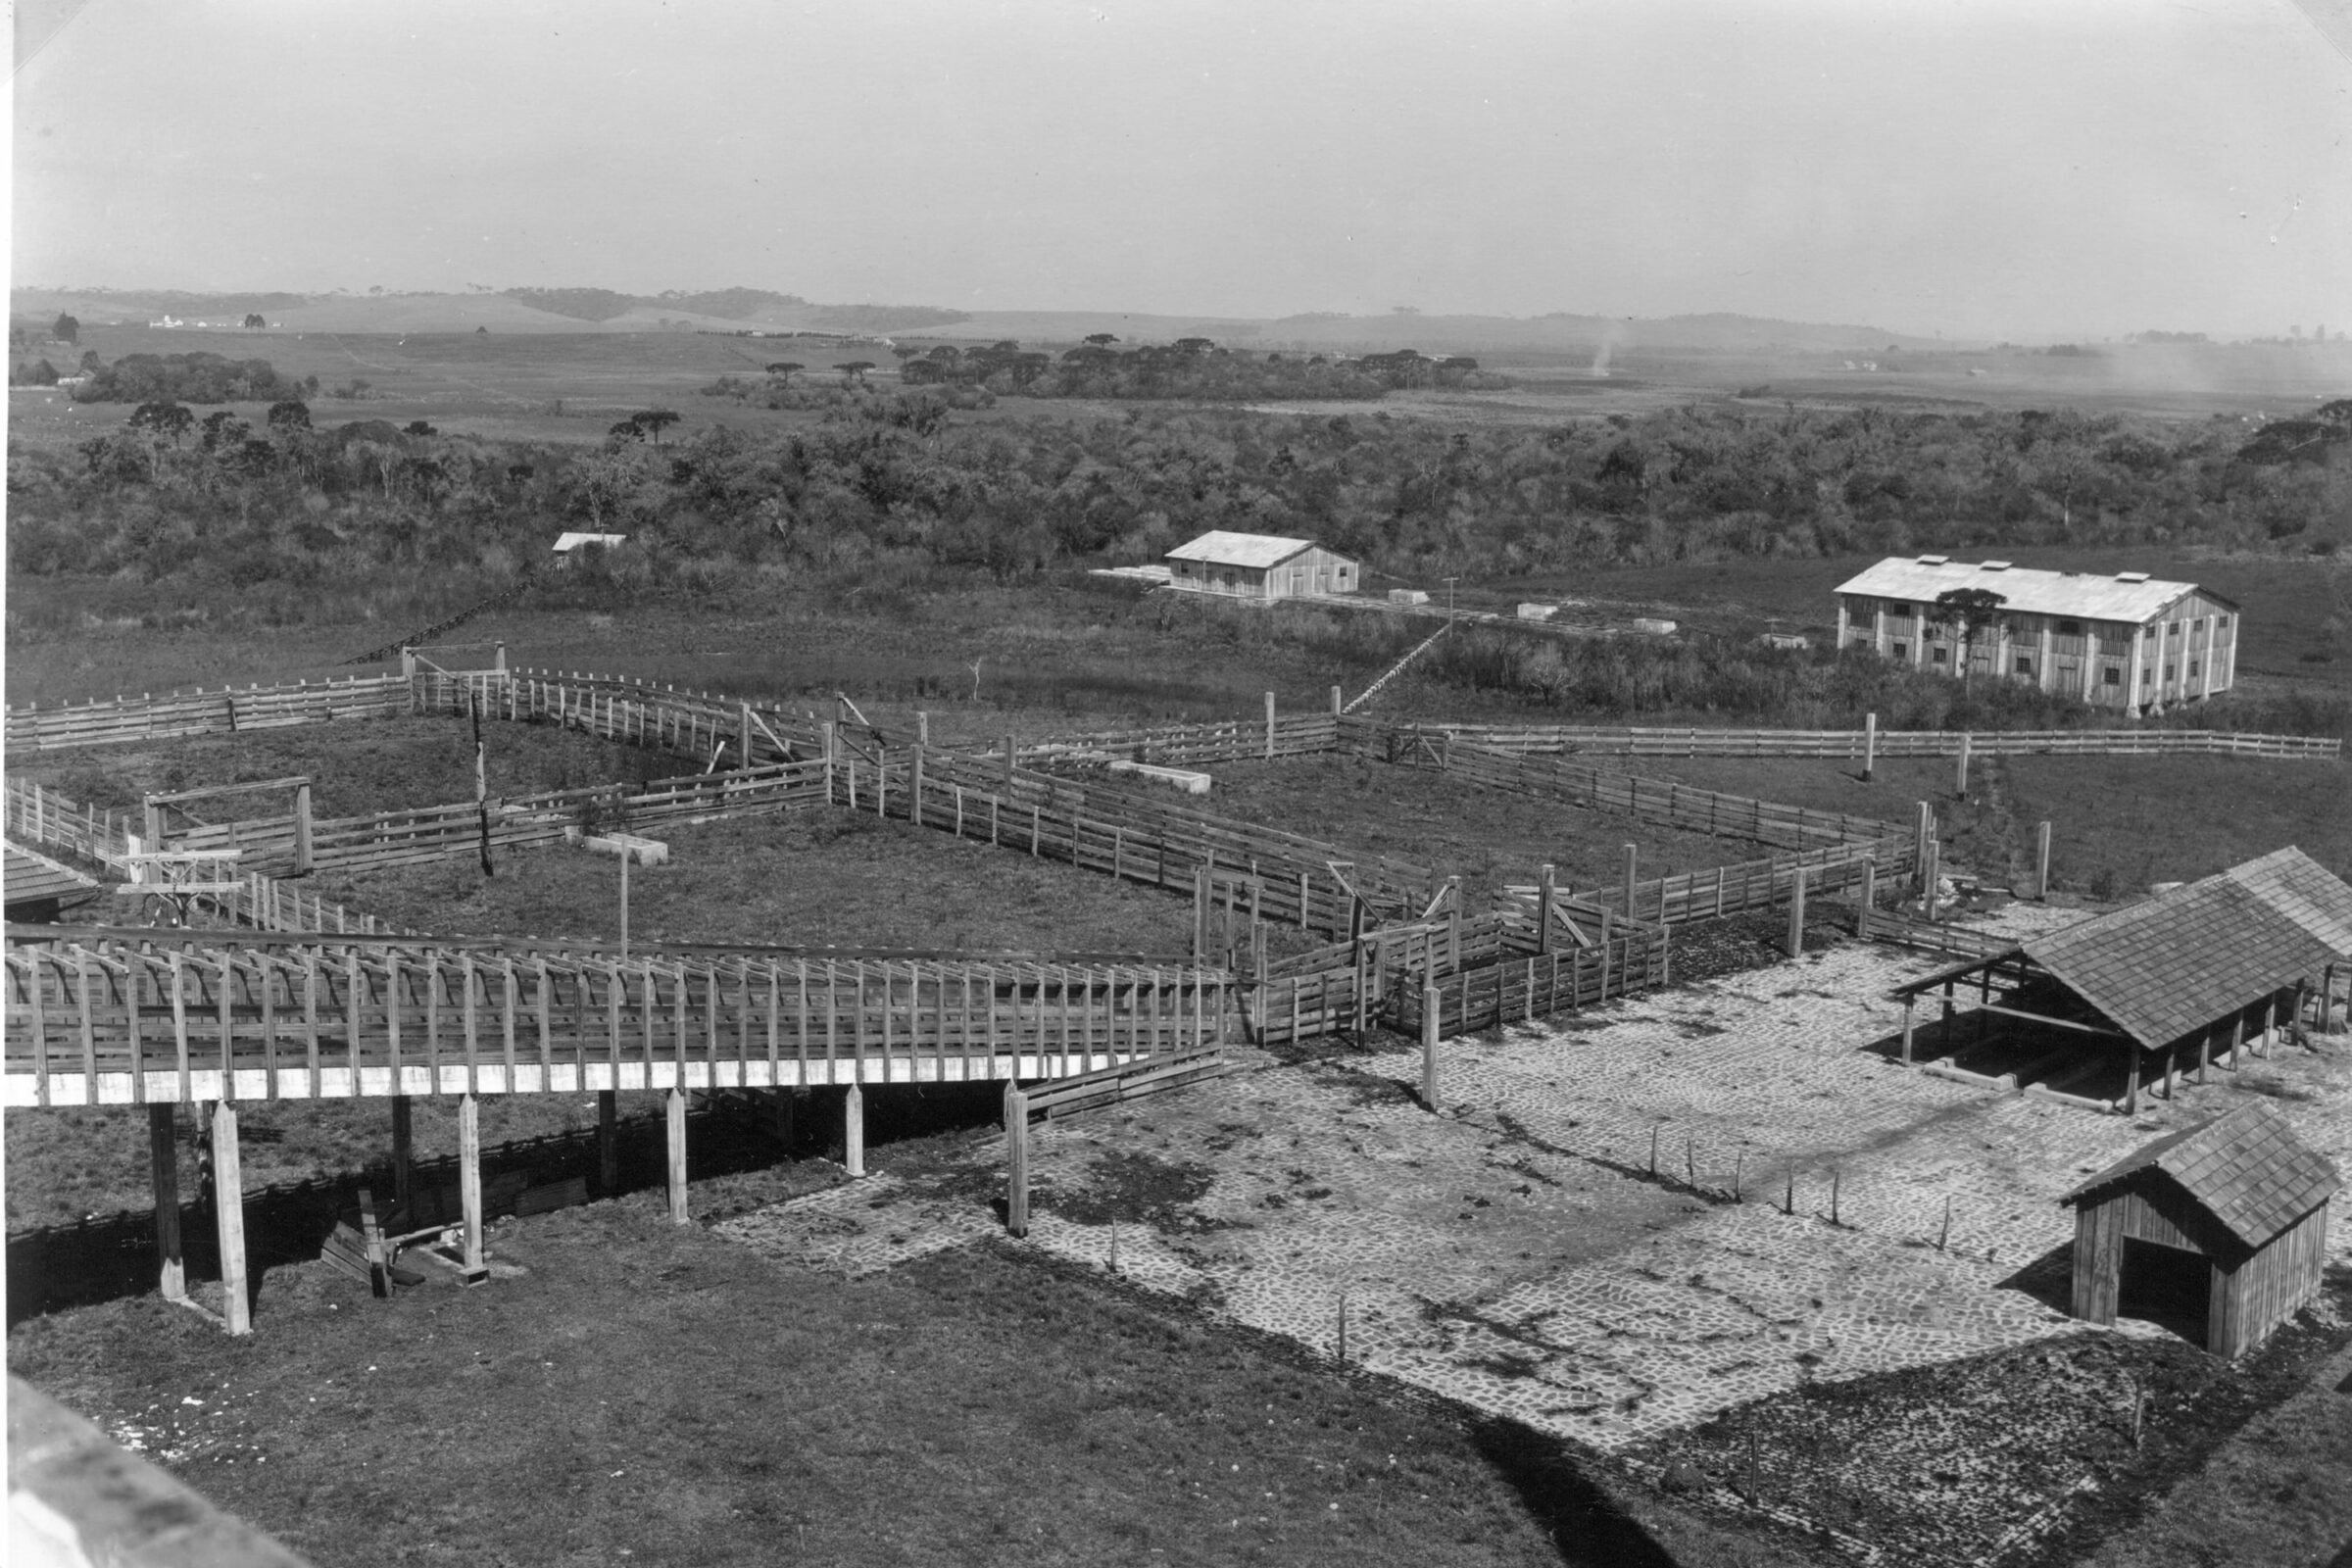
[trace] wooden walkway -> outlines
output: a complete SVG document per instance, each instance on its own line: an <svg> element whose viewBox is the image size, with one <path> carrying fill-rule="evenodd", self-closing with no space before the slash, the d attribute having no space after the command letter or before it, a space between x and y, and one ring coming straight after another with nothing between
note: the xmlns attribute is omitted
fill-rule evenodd
<svg viewBox="0 0 2352 1568"><path fill-rule="evenodd" d="M635 956L314 933L192 932L9 926L5 958L5 1050L0 1103L12 1106L666 1089L692 1090L1056 1078L1221 1041L1236 1001L1232 976L1214 969L1138 964L671 953Z"/></svg>

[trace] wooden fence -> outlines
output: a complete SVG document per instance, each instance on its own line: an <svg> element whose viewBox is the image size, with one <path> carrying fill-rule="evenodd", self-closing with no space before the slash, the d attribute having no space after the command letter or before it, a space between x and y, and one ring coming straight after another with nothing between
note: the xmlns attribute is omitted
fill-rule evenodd
<svg viewBox="0 0 2352 1568"><path fill-rule="evenodd" d="M1338 936L1349 931L1359 894L1380 918L1395 918L1425 901L1433 879L1427 869L1383 858L1355 858L1335 846L1169 804L1152 793L1046 775L989 760L929 749L913 749L876 763L845 753L830 770L832 802L1163 889L1193 894L1200 872L1238 874L1249 882L1249 908L1255 917Z"/></svg>
<svg viewBox="0 0 2352 1568"><path fill-rule="evenodd" d="M1610 998L1665 983L1668 973L1668 943L1665 934L1636 927L1601 944L1503 959L1440 978L1433 983L1438 998L1438 1033L1444 1037L1598 1004ZM1426 998L1421 986L1398 986L1393 1007L1394 1026L1409 1035L1424 1029Z"/></svg>
<svg viewBox="0 0 2352 1568"><path fill-rule="evenodd" d="M1277 715L1270 726L1265 720L1236 720L1161 726L1054 737L1014 747L1020 765L1041 769L1068 760L1112 758L1159 765L1181 765L1316 755L1337 749L1339 718L1329 713ZM986 755L1002 759L1001 747Z"/></svg>
<svg viewBox="0 0 2352 1568"><path fill-rule="evenodd" d="M1457 774L1484 786L1511 790L1689 831L1795 848L1875 841L1904 830L1879 819L1780 805L1663 780L1615 773L1550 757L1505 753L1456 741L1436 732L1385 727L1375 736L1356 730L1356 741L1372 755L1399 765Z"/></svg>
<svg viewBox="0 0 2352 1568"><path fill-rule="evenodd" d="M1916 871L1915 841L1910 833L1890 834L1877 841L1827 846L1799 853L1771 857L1636 883L1630 910L1623 888L1583 890L1577 898L1666 926L1712 919L1788 904L1801 873L1809 897L1861 889L1866 873L1882 878L1901 877ZM1538 895L1533 888L1508 889L1504 897L1532 921Z"/></svg>
<svg viewBox="0 0 2352 1568"><path fill-rule="evenodd" d="M274 686L115 699L42 709L38 704L7 709L4 742L9 753L19 754L387 716L410 710L409 684L398 676L364 676Z"/></svg>
<svg viewBox="0 0 2352 1568"><path fill-rule="evenodd" d="M1857 910L1856 933L1864 938L1946 954L1965 958L1985 958L2019 948L2021 940L1943 921L1915 919L1873 907Z"/></svg>
<svg viewBox="0 0 2352 1568"><path fill-rule="evenodd" d="M1224 973L1184 967L653 956L632 958L494 954L408 939L323 943L315 935L247 935L215 946L209 933L114 935L12 926L6 957L5 1104L17 1105L441 1093L530 1093L611 1088L712 1088L1063 1076L1141 1056L1199 1050L1224 1038L1231 987Z"/></svg>
<svg viewBox="0 0 2352 1568"><path fill-rule="evenodd" d="M1385 728L1520 756L1585 753L1667 757L1781 757L1859 760L1865 756L1868 731L1506 725L1397 722ZM2341 758L2342 739L2152 727L2029 731L1877 731L1876 757L1956 757L1965 738L1973 755L2224 755L2298 759Z"/></svg>

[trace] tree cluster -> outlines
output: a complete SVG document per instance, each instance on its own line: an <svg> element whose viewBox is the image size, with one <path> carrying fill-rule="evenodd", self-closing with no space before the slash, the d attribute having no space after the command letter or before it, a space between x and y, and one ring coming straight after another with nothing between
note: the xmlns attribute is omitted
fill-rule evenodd
<svg viewBox="0 0 2352 1568"><path fill-rule="evenodd" d="M232 360L217 354L199 352L165 355L141 353L127 355L109 366L84 358L89 377L73 391L76 403L123 403L172 402L205 404L273 400L298 396L305 388L279 376L269 361L261 359Z"/></svg>
<svg viewBox="0 0 2352 1568"><path fill-rule="evenodd" d="M1231 402L1266 400L1370 400L1402 381L1363 363L1251 353L1220 347L1205 337L1187 337L1166 345L1146 345L1120 350L1108 334L1099 334L1057 356L1023 349L1011 340L967 350L945 344L904 359L900 374L907 385L982 388L1002 396Z"/></svg>

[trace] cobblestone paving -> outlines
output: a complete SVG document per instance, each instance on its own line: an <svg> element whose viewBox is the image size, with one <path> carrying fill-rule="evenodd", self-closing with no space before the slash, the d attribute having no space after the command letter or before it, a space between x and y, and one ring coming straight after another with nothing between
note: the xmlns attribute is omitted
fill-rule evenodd
<svg viewBox="0 0 2352 1568"><path fill-rule="evenodd" d="M2129 1119L1908 1071L1864 1048L1900 1028L1889 987L1937 966L1936 957L1848 943L1786 964L1442 1047L1441 1115L1420 1104L1417 1050L1289 1068L1248 1051L1233 1077L1037 1130L1030 1245L1094 1267L1110 1267L1113 1226L1068 1219L1069 1199L1100 1192L1113 1159L1157 1161L1193 1180L1187 1201L1116 1229L1119 1273L1247 1324L1336 1351L1344 1321L1349 1360L1610 1451L1799 1385L1936 1363L2080 1330L2063 1311L2073 1216L2055 1199L2084 1175L2167 1129L2221 1111L2262 1083L2313 1143L2352 1170L2352 1051L2340 1035L2323 1056L2287 1050ZM902 1191L886 1176L728 1222L718 1229L767 1252L855 1273L996 1232L1002 1146L974 1144L962 1181ZM2024 905L2005 914L2019 933L2067 916ZM2329 1238L2338 1257L2352 1250L2352 1212ZM2162 1333L2126 1320L2119 1333Z"/></svg>

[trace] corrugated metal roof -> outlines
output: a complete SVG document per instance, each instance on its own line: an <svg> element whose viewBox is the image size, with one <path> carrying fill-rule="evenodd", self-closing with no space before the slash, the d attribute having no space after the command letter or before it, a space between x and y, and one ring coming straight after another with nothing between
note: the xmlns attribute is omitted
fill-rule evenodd
<svg viewBox="0 0 2352 1568"><path fill-rule="evenodd" d="M2200 591L2224 605L2231 602L2193 583L2014 567L1992 570L1980 564L1943 562L1907 558L1887 558L1838 586L1838 593L1931 603L1942 592L1963 588L1983 588L2002 595L2007 609L2019 612L2138 623L2151 618L2187 593Z"/></svg>
<svg viewBox="0 0 2352 1568"><path fill-rule="evenodd" d="M2260 1248L2328 1200L2342 1186L2342 1178L2328 1158L2304 1144L2283 1115L2268 1102L2254 1101L2203 1124L2154 1141L2070 1191L2059 1201L2069 1203L2149 1168L2161 1170L2250 1249Z"/></svg>
<svg viewBox="0 0 2352 1568"><path fill-rule="evenodd" d="M74 899L95 892L100 886L95 878L34 852L9 843L0 846L0 883L5 883L4 902L10 904L50 899Z"/></svg>
<svg viewBox="0 0 2352 1568"><path fill-rule="evenodd" d="M2222 874L2249 889L2279 912L2296 921L2341 957L2352 958L2352 888L2298 849L2290 847L2230 868Z"/></svg>
<svg viewBox="0 0 2352 1568"><path fill-rule="evenodd" d="M1166 560L1196 561L1256 569L1271 567L1314 546L1312 540L1212 530L1167 552Z"/></svg>
<svg viewBox="0 0 2352 1568"><path fill-rule="evenodd" d="M2336 955L2327 942L2226 871L2134 906L2027 941L2024 953L2148 1049L2162 1048L2307 976L2316 977Z"/></svg>

